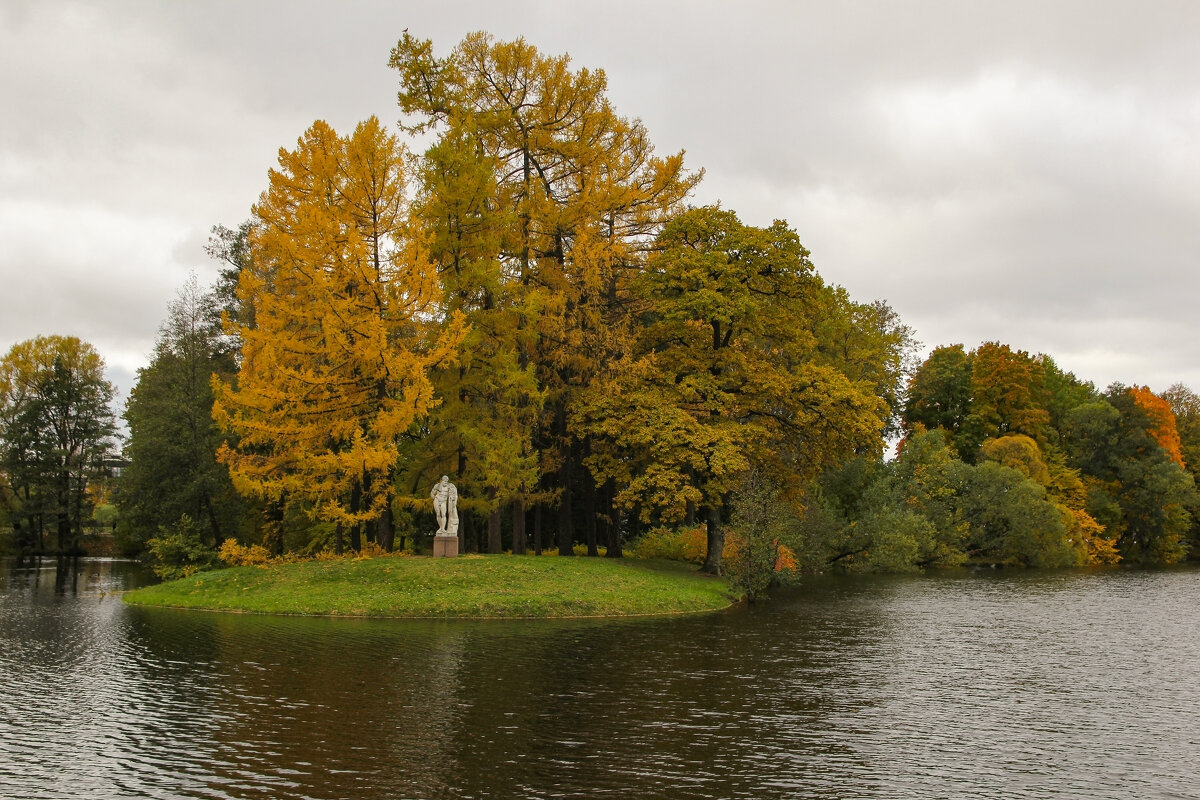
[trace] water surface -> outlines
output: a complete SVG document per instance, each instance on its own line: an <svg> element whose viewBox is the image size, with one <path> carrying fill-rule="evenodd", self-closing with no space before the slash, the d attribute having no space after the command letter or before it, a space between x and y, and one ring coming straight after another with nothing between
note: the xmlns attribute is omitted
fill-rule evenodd
<svg viewBox="0 0 1200 800"><path fill-rule="evenodd" d="M552 798L1192 798L1200 796L1200 636L1200 572L1195 570L1026 573L814 580L757 608L687 618L573 622L431 622L281 618L130 608L113 593L146 579L133 564L84 560L74 569L6 566L0 574L0 796L18 798Z"/></svg>

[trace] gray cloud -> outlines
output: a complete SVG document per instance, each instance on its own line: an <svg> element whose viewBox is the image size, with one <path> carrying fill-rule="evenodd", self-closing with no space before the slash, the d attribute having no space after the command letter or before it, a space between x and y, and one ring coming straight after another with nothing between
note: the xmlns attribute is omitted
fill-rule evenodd
<svg viewBox="0 0 1200 800"><path fill-rule="evenodd" d="M392 123L398 116L387 53L405 27L445 52L470 30L485 29L503 39L522 35L547 53L570 52L576 65L605 68L617 110L644 120L661 152L687 149L689 164L707 171L696 202L721 202L755 225L785 217L800 233L823 275L863 299L886 298L929 345L997 339L1054 356L1061 366L1101 385L1116 380L1161 388L1178 379L1200 388L1200 351L1187 325L1200 288L1193 262L1199 251L1200 153L1200 6L1187 2L629 2L589 5L554 2L254 2L10 2L0 7L0 91L6 106L0 149L0 349L38 333L75 333L98 345L125 389L148 354L167 303L190 269L216 275L202 250L210 225L246 219L280 147L289 146L316 117L344 129L373 113Z"/></svg>

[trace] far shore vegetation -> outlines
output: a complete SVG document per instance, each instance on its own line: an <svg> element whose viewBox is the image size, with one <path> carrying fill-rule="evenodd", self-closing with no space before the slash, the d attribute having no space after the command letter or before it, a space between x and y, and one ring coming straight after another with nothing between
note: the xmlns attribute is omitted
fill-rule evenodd
<svg viewBox="0 0 1200 800"><path fill-rule="evenodd" d="M187 579L129 596L131 601L304 613L479 615L639 614L658 597L669 611L715 606L818 572L908 572L967 565L1044 568L1200 561L1200 397L1186 386L1092 385L1042 354L997 341L924 347L885 300L856 298L821 272L786 221L749 225L732 209L694 204L703 172L679 153L657 154L642 121L616 113L602 70L575 68L568 58L478 32L445 52L405 32L393 51L401 125L387 109L342 132L317 119L265 169L264 191L237 229L216 225L207 250L223 271L212 287L191 278L168 309L152 354L122 412L129 435L119 440L113 387L95 347L73 336L46 335L18 343L0 361L0 552L74 556L105 542L122 555L145 558L164 579ZM429 489L444 474L457 486L461 559L382 557L425 552L434 527Z"/></svg>

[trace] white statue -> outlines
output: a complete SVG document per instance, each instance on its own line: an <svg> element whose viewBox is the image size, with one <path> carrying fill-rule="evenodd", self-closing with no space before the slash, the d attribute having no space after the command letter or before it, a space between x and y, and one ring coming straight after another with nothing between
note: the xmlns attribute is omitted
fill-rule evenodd
<svg viewBox="0 0 1200 800"><path fill-rule="evenodd" d="M440 482L436 483L431 491L435 513L438 523L437 535L457 535L459 521L457 511L457 489L449 480L448 476L443 475Z"/></svg>

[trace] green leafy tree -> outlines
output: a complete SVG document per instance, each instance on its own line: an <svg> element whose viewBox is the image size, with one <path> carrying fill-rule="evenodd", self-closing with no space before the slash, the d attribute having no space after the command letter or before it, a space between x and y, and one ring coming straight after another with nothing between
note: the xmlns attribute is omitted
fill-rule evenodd
<svg viewBox="0 0 1200 800"><path fill-rule="evenodd" d="M907 436L919 427L929 431L942 429L952 444L959 438L974 438L975 433L967 430L968 416L971 412L971 382L972 362L962 344L936 347L911 378L908 388L904 417L904 428Z"/></svg>
<svg viewBox="0 0 1200 800"><path fill-rule="evenodd" d="M1038 356L1043 369L1045 390L1048 394L1047 410L1049 413L1050 427L1057 437L1063 429L1066 417L1071 410L1085 403L1094 402L1099 396L1093 384L1079 379L1073 373L1062 370L1052 357L1043 354Z"/></svg>
<svg viewBox="0 0 1200 800"><path fill-rule="evenodd" d="M858 457L824 473L814 482L801 527L803 545L800 550L806 568L817 572L833 569L849 572L914 572L928 566L953 566L965 560L966 529L957 512L957 488L967 467L953 455L941 430L928 433L921 428L906 440L897 461L881 462Z"/></svg>
<svg viewBox="0 0 1200 800"><path fill-rule="evenodd" d="M1076 407L1067 416L1063 441L1069 455L1069 463L1081 471L1087 490L1087 511L1104 526L1115 540L1123 561L1135 563L1173 563L1187 555L1187 534L1193 523L1191 510L1197 506L1196 488L1191 476L1159 441L1161 420L1139 403L1138 393L1116 383L1106 391L1101 400Z"/></svg>
<svg viewBox="0 0 1200 800"><path fill-rule="evenodd" d="M514 553L525 553L524 521L526 504L541 497L537 491L541 464L533 439L545 400L530 354L536 343L533 322L537 314L538 294L506 276L503 259L496 257L518 224L512 210L494 203L497 187L492 165L465 136L447 137L428 149L422 163L415 216L424 231L442 283L448 311L463 314L470 324L458 363L434 371L432 378L442 402L431 414L423 435L404 445L405 474L400 477L402 492L423 508L430 483L442 474L453 474L460 491L460 536L464 548L474 547L475 517L488 519L488 551L501 551L500 518L504 505L512 508Z"/></svg>
<svg viewBox="0 0 1200 800"><path fill-rule="evenodd" d="M986 342L968 354L960 344L935 349L914 375L909 387L904 426L907 432L919 425L929 430L937 428L944 430L961 458L969 463L977 462L979 446L987 439L1018 433L1029 436L1040 443L1053 442L1057 437L1051 425L1051 406L1067 400L1063 397L1056 399L1048 385L1045 357L1032 355L997 342ZM1050 361L1054 373L1053 388L1065 390L1073 376L1063 376Z"/></svg>
<svg viewBox="0 0 1200 800"><path fill-rule="evenodd" d="M1078 520L1061 497L1038 480L1055 485L1054 471L1044 463L1033 440L1018 434L984 443L984 460L978 465L966 464L947 443L945 431L917 429L908 437L895 462L868 464L861 460L851 461L821 476L812 495L814 506L806 515L803 531L806 543L802 549L814 569L833 567L849 571L907 572L931 566L952 566L970 562L1042 567L1088 563L1089 549L1079 539L1083 523L1091 519L1082 511ZM1103 530L1093 522L1089 534Z"/></svg>
<svg viewBox="0 0 1200 800"><path fill-rule="evenodd" d="M844 287L824 287L814 315L813 330L819 359L838 370L854 381L866 381L872 385L875 394L885 402L890 412L884 436L890 438L900 434L908 380L918 366L915 355L919 345L914 332L885 301L879 300L864 304L853 301Z"/></svg>
<svg viewBox="0 0 1200 800"><path fill-rule="evenodd" d="M888 409L868 381L853 381L834 367L820 363L810 328L821 285L795 233L780 221L765 230L743 225L732 212L709 207L687 211L669 224L658 239L659 251L631 286L640 312L632 352L581 401L575 422L596 444L590 462L594 472L621 485L620 503L672 522L683 518L690 502L703 510L708 540L704 570L720 574L730 494L753 465L780 482L784 493L794 499L811 476L859 451L879 452Z"/></svg>
<svg viewBox="0 0 1200 800"><path fill-rule="evenodd" d="M1018 470L992 461L984 461L965 472L966 480L959 493L960 514L967 526L966 550L969 558L1028 567L1062 567L1081 563L1071 544L1065 517L1048 497L1044 487Z"/></svg>
<svg viewBox="0 0 1200 800"><path fill-rule="evenodd" d="M1056 506L1067 530L1068 541L1076 552L1080 564L1114 564L1120 559L1112 538L1087 510L1087 492L1078 470L1068 467L1062 453L1056 449L1048 449L1045 453L1033 439L1022 434L1012 434L985 441L980 450L981 458L1017 470L1046 490L1048 499Z"/></svg>
<svg viewBox="0 0 1200 800"><path fill-rule="evenodd" d="M792 547L796 538L797 519L793 509L781 497L778 487L766 476L751 469L735 494L732 503L731 530L736 534L729 560L728 576L732 585L752 604L762 597L780 573L794 570L795 565Z"/></svg>
<svg viewBox="0 0 1200 800"><path fill-rule="evenodd" d="M1177 383L1167 389L1162 396L1169 404L1175 419L1177 433L1180 440L1181 453L1185 467L1195 476L1196 472L1200 467L1200 397L1185 384Z"/></svg>
<svg viewBox="0 0 1200 800"><path fill-rule="evenodd" d="M221 564L217 551L206 543L204 529L184 514L173 525L160 527L156 535L146 542L152 570L163 580L173 580L188 577L198 572L218 568Z"/></svg>
<svg viewBox="0 0 1200 800"><path fill-rule="evenodd" d="M252 261L251 237L255 226L254 220L246 220L235 230L219 224L212 227L209 240L205 246L206 253L212 258L224 264L212 293L220 313L231 321L252 327L254 323L253 316L253 305L243 305L238 297L237 290L242 271L253 270ZM225 348L236 357L242 343L236 334L237 328L230 326L224 333Z"/></svg>
<svg viewBox="0 0 1200 800"><path fill-rule="evenodd" d="M893 505L920 515L929 523L931 536L918 542L915 565L919 567L938 566L956 566L967 559L970 533L969 526L961 512L960 493L968 478L970 466L958 458L958 454L950 445L943 429L926 431L919 428L907 438L894 466L890 490ZM876 501L876 508L889 493L881 493Z"/></svg>

